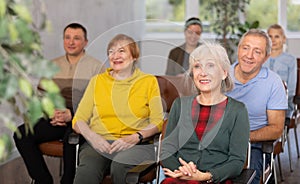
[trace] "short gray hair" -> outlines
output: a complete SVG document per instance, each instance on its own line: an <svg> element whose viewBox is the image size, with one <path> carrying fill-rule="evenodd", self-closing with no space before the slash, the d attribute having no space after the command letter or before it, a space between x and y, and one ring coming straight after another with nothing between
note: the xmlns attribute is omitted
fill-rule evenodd
<svg viewBox="0 0 300 184"><path fill-rule="evenodd" d="M240 47L240 45L245 37L251 35L252 35L264 38L266 41L266 48L265 46L266 52L266 56L270 55L272 46L272 42L270 38L267 33L261 30L257 29L250 29L250 30L243 34L243 35L239 42L238 47Z"/></svg>
<svg viewBox="0 0 300 184"><path fill-rule="evenodd" d="M202 42L202 44L195 49L190 55L189 62L189 72L192 77L192 71L194 63L209 56L213 57L215 59L216 63L220 65L223 70L227 72L227 76L223 82L222 83L221 92L224 93L232 90L234 86L234 83L230 75L230 68L231 64L227 53L225 49L219 42L215 42L211 41L212 42Z"/></svg>

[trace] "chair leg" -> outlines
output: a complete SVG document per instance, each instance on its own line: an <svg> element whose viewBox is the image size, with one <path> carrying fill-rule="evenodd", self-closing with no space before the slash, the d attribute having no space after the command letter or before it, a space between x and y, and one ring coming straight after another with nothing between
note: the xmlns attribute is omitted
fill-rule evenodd
<svg viewBox="0 0 300 184"><path fill-rule="evenodd" d="M262 183L265 183L266 180L265 173L264 173L266 169L266 154L263 154L263 168L262 172L263 170L262 177Z"/></svg>
<svg viewBox="0 0 300 184"><path fill-rule="evenodd" d="M158 165L156 169L156 183L154 184L159 184L160 172L160 165Z"/></svg>
<svg viewBox="0 0 300 184"><path fill-rule="evenodd" d="M281 164L280 155L279 153L277 156L278 163L278 167L281 180L282 181L284 181L284 177L283 179ZM274 175L276 171L275 170L277 169L274 168Z"/></svg>
<svg viewBox="0 0 300 184"><path fill-rule="evenodd" d="M60 161L59 165L60 169L59 170L59 175L61 178L63 171L63 158L62 157L58 159L60 159L59 163Z"/></svg>
<svg viewBox="0 0 300 184"><path fill-rule="evenodd" d="M277 176L276 171L275 167L276 169L275 164L275 160L273 156L273 152L271 155L271 167L274 167L270 169L272 170L270 171L273 171L274 179L275 184L279 183L277 181Z"/></svg>
<svg viewBox="0 0 300 184"><path fill-rule="evenodd" d="M297 130L297 124L296 127L294 129L295 141L296 145L297 153L298 158L300 158L299 149L298 141Z"/></svg>
<svg viewBox="0 0 300 184"><path fill-rule="evenodd" d="M291 155L291 151L290 138L288 133L286 137L287 137L288 154L289 159L290 171L291 172L293 172L292 164L291 157L292 159Z"/></svg>

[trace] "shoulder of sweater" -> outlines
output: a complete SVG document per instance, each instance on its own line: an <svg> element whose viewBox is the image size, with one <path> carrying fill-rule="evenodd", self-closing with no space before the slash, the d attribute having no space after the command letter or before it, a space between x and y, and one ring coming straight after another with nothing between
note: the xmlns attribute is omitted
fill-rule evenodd
<svg viewBox="0 0 300 184"><path fill-rule="evenodd" d="M64 55L60 56L59 56L55 58L51 59L51 61L56 62L63 61L61 60L66 60L66 56Z"/></svg>
<svg viewBox="0 0 300 184"><path fill-rule="evenodd" d="M191 104L193 100L196 96L197 95L194 95L190 96L182 96L175 99L175 101L178 101L175 103L180 103L178 104L185 103L190 103Z"/></svg>
<svg viewBox="0 0 300 184"><path fill-rule="evenodd" d="M155 75L147 73L144 72L139 69L136 70L138 70L137 73L138 78L147 78L156 79Z"/></svg>
<svg viewBox="0 0 300 184"><path fill-rule="evenodd" d="M242 106L240 105L245 106L243 102L237 100L228 96L227 95L228 101L228 103L232 104L236 106L240 106L238 107Z"/></svg>

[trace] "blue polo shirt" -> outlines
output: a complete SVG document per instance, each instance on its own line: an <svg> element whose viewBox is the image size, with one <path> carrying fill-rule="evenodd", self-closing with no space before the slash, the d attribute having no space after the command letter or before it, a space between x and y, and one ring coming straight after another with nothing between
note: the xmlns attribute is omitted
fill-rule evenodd
<svg viewBox="0 0 300 184"><path fill-rule="evenodd" d="M256 77L244 84L238 81L234 76L234 69L238 62L235 62L231 67L230 75L233 79L235 86L233 90L227 93L227 95L239 101L243 102L246 106L249 114L250 130L256 130L262 128L268 124L267 115L267 110L286 110L288 107L287 100L287 96L280 76L266 67L262 67L260 71Z"/></svg>

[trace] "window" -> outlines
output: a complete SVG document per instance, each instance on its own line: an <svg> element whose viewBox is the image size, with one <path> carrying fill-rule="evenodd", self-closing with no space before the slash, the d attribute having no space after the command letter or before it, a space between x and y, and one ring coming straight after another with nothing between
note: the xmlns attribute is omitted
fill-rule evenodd
<svg viewBox="0 0 300 184"><path fill-rule="evenodd" d="M183 0L146 0L146 19L147 24L146 28L146 32L182 32L183 30L183 26L182 22L184 21L185 13L185 1Z"/></svg>
<svg viewBox="0 0 300 184"><path fill-rule="evenodd" d="M270 25L278 22L278 0L251 0L249 5L247 7L246 6L245 17L248 22L252 22L258 20L260 24L260 28L265 29L267 29L269 26Z"/></svg>
<svg viewBox="0 0 300 184"><path fill-rule="evenodd" d="M300 0L288 0L287 3L287 26L286 30L290 32L300 32L300 13L299 15L300 9Z"/></svg>
<svg viewBox="0 0 300 184"><path fill-rule="evenodd" d="M214 12L206 8L210 0L145 0L146 6L146 33L182 33L185 19L186 19L194 15L199 17L203 23L203 26L205 35L210 35L211 31L210 26L211 19L215 16L210 15ZM246 7L244 15L240 20L245 20L251 23L257 20L259 21L261 29L267 29L270 24L278 23L284 27L288 33L296 34L300 33L300 0L251 0L250 2Z"/></svg>
<svg viewBox="0 0 300 184"><path fill-rule="evenodd" d="M252 22L256 20L259 20L260 24L260 28L265 29L267 29L269 25L276 23L278 23L284 27L288 34L289 33L295 33L300 32L300 0L251 0L250 3L245 12L245 17L248 22Z"/></svg>

